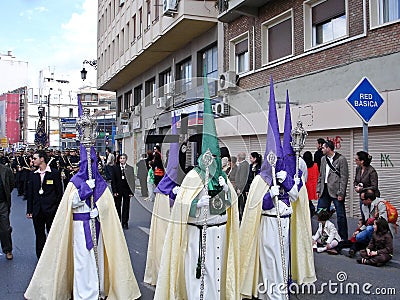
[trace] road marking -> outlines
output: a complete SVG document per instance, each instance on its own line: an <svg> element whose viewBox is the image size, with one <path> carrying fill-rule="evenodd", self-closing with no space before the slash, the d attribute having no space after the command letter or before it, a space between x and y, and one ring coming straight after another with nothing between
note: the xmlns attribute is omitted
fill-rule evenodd
<svg viewBox="0 0 400 300"><path fill-rule="evenodd" d="M150 229L146 227L143 227L139 226L138 228L148 235L149 235L150 231Z"/></svg>

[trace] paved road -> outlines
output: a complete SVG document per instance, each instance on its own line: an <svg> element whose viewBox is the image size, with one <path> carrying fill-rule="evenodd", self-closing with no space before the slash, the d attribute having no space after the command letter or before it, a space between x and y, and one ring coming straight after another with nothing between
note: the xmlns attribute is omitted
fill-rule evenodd
<svg viewBox="0 0 400 300"><path fill-rule="evenodd" d="M366 295L368 299L400 299L400 287L398 279L400 275L400 269L395 264L380 268L358 265L355 260L342 255L332 256L325 253L315 253L315 262L318 280L315 285L317 290L323 290L324 294L312 293L299 293L290 297L293 299L365 299ZM37 262L34 247L34 234L31 220L25 219L25 210L26 202L16 195L16 190L12 195L12 205L11 222L13 227L14 261L7 261L4 255L0 255L0 300L6 300L23 299L23 294L30 280ZM145 265L152 204L154 203L145 201L137 195L137 200L131 201L131 216L129 224L129 230L124 230L134 270L142 295L142 300L152 300L154 293L154 288L143 283L143 277ZM376 295L376 288L386 288L386 292L394 292L390 288L396 288L397 296L391 295ZM353 286L360 289L358 295L345 290ZM368 295L362 291L363 286L366 291L372 293ZM320 285L326 285L323 289ZM300 292L303 287L299 287Z"/></svg>

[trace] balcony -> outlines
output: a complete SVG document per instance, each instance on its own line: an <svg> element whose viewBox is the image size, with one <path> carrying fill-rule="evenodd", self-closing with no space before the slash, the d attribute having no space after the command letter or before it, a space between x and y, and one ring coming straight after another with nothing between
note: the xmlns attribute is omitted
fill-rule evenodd
<svg viewBox="0 0 400 300"><path fill-rule="evenodd" d="M187 44L194 39L208 31L218 23L217 17L219 13L215 7L215 1L203 1L185 0L178 3L177 11L170 16L163 14L161 9L159 20L153 24L144 32L131 43L129 49L100 74L98 74L98 85L100 89L105 90L115 91L127 84L147 70L154 66L178 50L183 48ZM101 37L98 51L103 52L107 45L105 41L111 38L109 35Z"/></svg>
<svg viewBox="0 0 400 300"><path fill-rule="evenodd" d="M258 17L258 9L266 4L272 0L218 0L219 13L218 20L224 23L229 23L242 16L247 16Z"/></svg>

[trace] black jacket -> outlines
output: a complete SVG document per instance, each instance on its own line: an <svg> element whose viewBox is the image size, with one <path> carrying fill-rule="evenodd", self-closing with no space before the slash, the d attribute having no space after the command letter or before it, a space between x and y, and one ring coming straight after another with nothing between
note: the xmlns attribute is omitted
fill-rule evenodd
<svg viewBox="0 0 400 300"><path fill-rule="evenodd" d="M40 174L33 171L29 173L29 183L27 195L27 214L31 214L35 217L41 213L48 214L55 214L62 197L62 189L60 172L58 170L51 168L51 172L46 172L43 181L42 186L41 181ZM44 192L41 196L39 193L41 186Z"/></svg>

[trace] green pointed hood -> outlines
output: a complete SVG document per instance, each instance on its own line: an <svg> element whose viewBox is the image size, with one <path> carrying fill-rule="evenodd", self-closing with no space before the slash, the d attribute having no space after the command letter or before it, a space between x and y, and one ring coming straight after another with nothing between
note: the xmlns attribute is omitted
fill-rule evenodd
<svg viewBox="0 0 400 300"><path fill-rule="evenodd" d="M216 130L214 118L214 113L213 115L208 85L208 81L206 75L206 66L204 66L204 75L203 79L204 91L204 101L203 122L202 145L202 153L198 160L198 167L195 168L204 181L206 169L202 161L203 156L208 149L209 149L212 154L214 158L213 163L209 167L210 178L209 181L209 191L210 195L215 195L223 189L219 186L218 179L221 175L226 181L226 174L222 170L222 166L220 150Z"/></svg>

